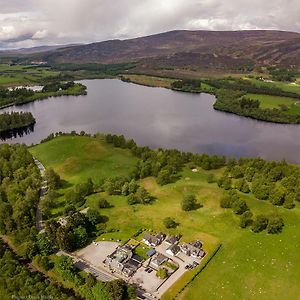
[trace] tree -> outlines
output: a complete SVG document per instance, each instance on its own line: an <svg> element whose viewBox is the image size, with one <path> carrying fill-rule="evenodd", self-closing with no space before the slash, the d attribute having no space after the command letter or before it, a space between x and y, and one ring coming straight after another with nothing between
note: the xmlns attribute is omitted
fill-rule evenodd
<svg viewBox="0 0 300 300"><path fill-rule="evenodd" d="M252 218L253 215L251 211L247 210L249 211L245 211L241 216L240 221L240 226L241 228L245 228L251 225L253 221Z"/></svg>
<svg viewBox="0 0 300 300"><path fill-rule="evenodd" d="M137 190L139 186L138 185L136 181L137 180L132 179L129 183L128 187L128 191L129 195L131 193L135 193Z"/></svg>
<svg viewBox="0 0 300 300"><path fill-rule="evenodd" d="M271 191L270 192L269 196L270 202L274 205L279 206L283 205L283 204L285 200L285 191L281 188L276 187L276 188Z"/></svg>
<svg viewBox="0 0 300 300"><path fill-rule="evenodd" d="M75 267L71 258L67 256L61 255L63 256L58 256L55 262L55 267L60 274L64 280L68 280L71 281L74 279L76 271Z"/></svg>
<svg viewBox="0 0 300 300"><path fill-rule="evenodd" d="M105 199L104 198L100 198L99 201L99 208L107 208L111 207L110 203Z"/></svg>
<svg viewBox="0 0 300 300"><path fill-rule="evenodd" d="M84 203L84 198L78 193L73 190L70 190L65 193L65 199L67 204L71 204L78 207L82 206Z"/></svg>
<svg viewBox="0 0 300 300"><path fill-rule="evenodd" d="M188 195L184 195L183 201L181 202L181 206L183 211L190 211L195 209L196 207L197 201L196 203L196 198L194 194L186 194Z"/></svg>
<svg viewBox="0 0 300 300"><path fill-rule="evenodd" d="M42 200L40 204L40 208L42 213L45 218L49 218L51 214L51 209L55 207L56 203L55 202L57 197L57 193L54 190L50 189L47 194Z"/></svg>
<svg viewBox="0 0 300 300"><path fill-rule="evenodd" d="M248 209L249 211L249 209L245 201L246 200L241 199L237 199L239 200L234 201L232 205L233 211L236 214L240 215L247 211Z"/></svg>
<svg viewBox="0 0 300 300"><path fill-rule="evenodd" d="M147 204L151 203L151 202L153 199L147 190L142 187L139 187L136 192L135 195L136 198L138 199L139 203L143 204Z"/></svg>
<svg viewBox="0 0 300 300"><path fill-rule="evenodd" d="M252 224L252 231L256 233L260 232L267 228L268 222L268 218L266 216L262 215L257 215Z"/></svg>
<svg viewBox="0 0 300 300"><path fill-rule="evenodd" d="M292 193L287 194L285 198L284 205L283 203L284 208L291 209L295 207L295 201L297 201L297 197L296 193L290 192Z"/></svg>
<svg viewBox="0 0 300 300"><path fill-rule="evenodd" d="M86 228L80 226L74 229L74 243L75 243L74 247L77 248L81 248L87 244L88 240L88 234Z"/></svg>
<svg viewBox="0 0 300 300"><path fill-rule="evenodd" d="M44 256L45 256L49 255L53 253L53 245L45 233L40 233L37 237L37 242L36 242L39 252L40 253Z"/></svg>
<svg viewBox="0 0 300 300"><path fill-rule="evenodd" d="M231 173L232 177L238 179L238 178L242 178L244 175L244 173L242 167L238 165L234 166L231 170Z"/></svg>
<svg viewBox="0 0 300 300"><path fill-rule="evenodd" d="M267 227L267 232L271 234L279 233L281 232L284 225L283 219L277 215L273 215L269 217L269 219Z"/></svg>
<svg viewBox="0 0 300 300"><path fill-rule="evenodd" d="M161 279L166 279L168 277L168 273L166 269L164 268L159 268L157 271L156 276Z"/></svg>
<svg viewBox="0 0 300 300"><path fill-rule="evenodd" d="M38 266L42 268L43 270L48 271L54 267L54 265L47 256L39 255L37 255L36 257L35 255L34 262L36 262Z"/></svg>
<svg viewBox="0 0 300 300"><path fill-rule="evenodd" d="M96 225L101 222L101 218L100 214L97 210L89 208L87 212L86 216L91 223L91 224Z"/></svg>
<svg viewBox="0 0 300 300"><path fill-rule="evenodd" d="M176 228L177 226L177 224L174 219L170 218L171 217L166 217L163 221L164 226L169 229L172 228Z"/></svg>
<svg viewBox="0 0 300 300"><path fill-rule="evenodd" d="M61 185L61 180L59 175L51 168L50 168L46 170L45 175L47 180L48 186L49 188L54 189L58 189Z"/></svg>
<svg viewBox="0 0 300 300"><path fill-rule="evenodd" d="M166 170L161 170L158 174L157 179L157 183L161 185L165 185L171 182L172 180L171 174L169 170L165 169Z"/></svg>
<svg viewBox="0 0 300 300"><path fill-rule="evenodd" d="M93 193L94 191L94 186L92 181L91 178L88 178L87 182L78 184L75 187L75 192L78 193L81 198L83 198Z"/></svg>
<svg viewBox="0 0 300 300"><path fill-rule="evenodd" d="M231 190L231 191L224 193L222 197L221 198L220 203L220 207L225 208L232 208L233 203L238 200L240 199L239 196L235 190Z"/></svg>
<svg viewBox="0 0 300 300"><path fill-rule="evenodd" d="M244 193L249 193L250 191L249 185L248 185L247 181L243 178L239 179L238 179L235 184L235 188L240 191Z"/></svg>

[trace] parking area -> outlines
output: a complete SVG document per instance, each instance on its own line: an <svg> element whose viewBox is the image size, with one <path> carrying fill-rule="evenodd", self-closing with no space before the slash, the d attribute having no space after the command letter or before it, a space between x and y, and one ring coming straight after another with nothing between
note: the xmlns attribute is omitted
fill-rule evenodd
<svg viewBox="0 0 300 300"><path fill-rule="evenodd" d="M79 257L95 266L104 266L103 262L106 258L109 255L115 251L119 245L119 243L113 242L104 241L102 242L93 243L82 249L75 254Z"/></svg>
<svg viewBox="0 0 300 300"><path fill-rule="evenodd" d="M164 281L156 276L156 272L157 271L153 270L150 272L146 272L146 267L142 267L137 270L137 272L130 278L129 282L132 284L136 284L141 287L148 292L152 293L150 294L155 294L157 289L163 282Z"/></svg>

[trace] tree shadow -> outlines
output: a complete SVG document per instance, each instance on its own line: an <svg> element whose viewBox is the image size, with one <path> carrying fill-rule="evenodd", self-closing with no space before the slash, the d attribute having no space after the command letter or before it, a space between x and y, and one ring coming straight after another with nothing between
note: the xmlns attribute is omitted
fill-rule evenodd
<svg viewBox="0 0 300 300"><path fill-rule="evenodd" d="M60 183L61 187L59 188L67 189L65 188L69 188L73 186L74 185L69 182L63 179L61 179Z"/></svg>
<svg viewBox="0 0 300 300"><path fill-rule="evenodd" d="M196 203L193 208L193 210L195 210L199 209L203 207L203 204L199 203Z"/></svg>

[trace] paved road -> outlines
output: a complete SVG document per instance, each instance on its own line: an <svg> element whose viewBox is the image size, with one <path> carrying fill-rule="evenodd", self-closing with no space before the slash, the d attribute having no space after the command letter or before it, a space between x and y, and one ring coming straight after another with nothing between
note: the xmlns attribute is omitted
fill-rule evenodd
<svg viewBox="0 0 300 300"><path fill-rule="evenodd" d="M43 201L44 197L47 192L48 188L47 181L45 175L45 168L42 164L41 162L36 159L34 159L34 161L40 172L42 180L42 185L40 193L40 202ZM38 204L36 211L36 227L39 233L43 232L44 230L44 224L42 218L42 214L39 206Z"/></svg>

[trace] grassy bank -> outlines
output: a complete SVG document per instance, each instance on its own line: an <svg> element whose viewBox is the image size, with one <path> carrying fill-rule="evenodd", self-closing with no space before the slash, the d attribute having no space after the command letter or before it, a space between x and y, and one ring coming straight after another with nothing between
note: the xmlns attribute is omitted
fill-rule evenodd
<svg viewBox="0 0 300 300"><path fill-rule="evenodd" d="M105 233L98 236L97 240L119 240L124 241L132 236L140 228L163 231L169 234L182 234L184 242L199 239L204 242L204 248L211 254L219 242L223 245L209 263L185 289L179 296L179 299L206 299L210 300L221 299L237 300L244 299L297 299L298 289L298 283L300 279L300 259L299 255L300 227L299 222L300 214L299 203L293 211L273 206L266 202L258 200L251 194L240 194L254 214L263 213L277 212L283 217L285 225L282 233L277 235L269 235L265 232L255 234L248 229L240 229L239 224L239 217L233 214L232 211L220 208L219 201L223 193L216 183L208 184L207 179L210 173L217 177L222 175L223 169L211 171L200 170L193 172L188 168L184 168L181 174L181 179L174 183L160 187L152 176L138 182L149 191L156 199L151 205L128 205L126 197L120 196L110 196L105 193L97 193L88 197L84 207L93 207L98 209L97 200L104 197L111 204L111 208L100 209L100 214L106 217ZM63 194L75 184L84 181L90 176L95 182L102 177L125 175L132 169L136 161L129 151L113 147L105 143L102 138L77 137L63 136L30 149L30 152L48 167L53 167L68 184L58 192L62 195L58 200L58 205L53 212L54 216L59 216L66 204L63 198ZM181 203L184 193L193 192L197 195L197 201L204 206L192 212L185 212L181 210ZM186 277L181 280L167 292L166 296L176 294L186 283ZM166 229L163 224L163 218L170 217L180 224L174 229ZM190 273L187 277L194 277Z"/></svg>
<svg viewBox="0 0 300 300"><path fill-rule="evenodd" d="M16 65L0 64L0 87L7 87L25 85L38 85L43 80L50 77L57 76L61 73L60 72L54 71L47 67L33 66Z"/></svg>

